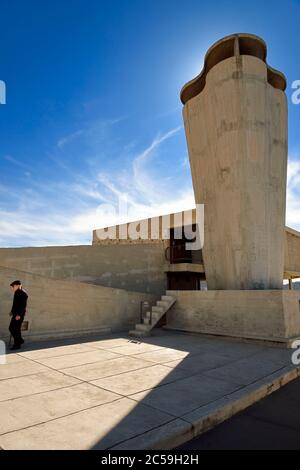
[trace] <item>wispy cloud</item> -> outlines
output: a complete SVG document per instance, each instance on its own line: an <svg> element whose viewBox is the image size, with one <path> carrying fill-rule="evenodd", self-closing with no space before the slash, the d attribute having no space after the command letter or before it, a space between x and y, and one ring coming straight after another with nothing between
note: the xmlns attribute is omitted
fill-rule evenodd
<svg viewBox="0 0 300 470"><path fill-rule="evenodd" d="M63 147L72 142L82 135L84 131L85 130L81 129L74 132L59 139L57 143L58 148L62 149Z"/></svg>
<svg viewBox="0 0 300 470"><path fill-rule="evenodd" d="M21 161L15 158L10 155L5 155L4 158L7 161L11 163L11 164L16 166L26 171L27 176L31 175L30 174L30 168L28 165Z"/></svg>
<svg viewBox="0 0 300 470"><path fill-rule="evenodd" d="M107 155L103 153L103 147L114 137L113 126L97 121L91 127L71 138L70 143L77 141L78 145L87 139L92 139L91 145L82 156L82 164L79 168L67 152L66 156L58 153L66 150L68 144L67 135L59 149L55 143L58 154L51 154L49 162L50 175L42 178L38 172L10 156L6 160L26 171L32 172L33 177L27 180L28 184L17 184L0 182L1 201L0 206L0 246L30 246L84 244L91 244L92 230L128 221L189 209L195 206L188 160L180 151L178 155L174 155L178 138L182 137L183 127L175 127L163 133L158 133L143 146L138 140L118 143L113 154L120 165L106 165ZM294 156L289 160L288 173L287 212L287 225L300 230L300 158ZM124 208L125 203L127 212L119 213L120 205ZM100 137L95 128L103 130ZM119 120L111 120L112 124Z"/></svg>
<svg viewBox="0 0 300 470"><path fill-rule="evenodd" d="M166 174L156 167L157 160L163 160L170 151L167 144L182 131L182 127L176 127L166 132L157 134L150 143L138 152L133 151L139 145L139 141L126 143L115 153L120 156L125 150L126 158L124 165L112 170L103 166L101 158L85 156L85 166L77 169L58 155L51 155L50 160L62 171L62 175L48 181L32 178L30 187L22 188L9 188L4 185L1 189L8 194L14 192L13 210L0 204L0 245L5 246L38 246L49 245L86 244L91 242L93 229L107 226L123 222L189 208L195 204L190 181L183 181L180 186L172 173ZM102 140L111 138L108 122L112 125L120 120L116 119L103 123L98 122L81 132L76 132L59 140L57 146L63 151L69 143L79 142L93 136L96 127L103 130ZM127 212L120 217L119 209L120 203L126 203Z"/></svg>
<svg viewBox="0 0 300 470"><path fill-rule="evenodd" d="M96 120L91 123L90 122L86 123L83 127L60 138L57 143L57 148L61 149L79 140L93 141L96 134L100 139L105 137L105 132L112 126L126 119L126 117L119 117L117 118L105 119L100 119Z"/></svg>
<svg viewBox="0 0 300 470"><path fill-rule="evenodd" d="M133 220L188 209L195 206L193 192L190 179L185 180L183 176L180 180L180 185L170 169L168 173L156 169L156 164L151 160L155 158L159 160L164 158L164 153L168 152L167 148L160 148L169 140L181 131L183 127L179 126L163 134L157 135L146 148L137 154L133 156L130 168L117 174L110 175L102 173L98 175L99 182L109 190L111 194L115 196L114 205L121 201L127 201L128 213L123 218L119 218L115 223L122 223L128 220ZM102 225L97 228L106 226L106 219L102 219Z"/></svg>

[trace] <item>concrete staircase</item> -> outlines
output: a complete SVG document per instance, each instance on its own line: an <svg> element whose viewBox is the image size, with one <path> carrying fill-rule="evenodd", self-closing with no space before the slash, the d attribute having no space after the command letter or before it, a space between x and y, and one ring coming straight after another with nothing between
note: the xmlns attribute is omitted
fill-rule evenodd
<svg viewBox="0 0 300 470"><path fill-rule="evenodd" d="M151 331L157 324L166 313L174 304L176 300L175 296L172 295L172 291L166 291L166 295L162 295L161 299L156 302L156 305L151 308L152 312L152 323L151 320L151 310L147 311L143 316L141 323L136 324L135 329L130 331L129 334L130 336L139 337L145 337L151 335Z"/></svg>

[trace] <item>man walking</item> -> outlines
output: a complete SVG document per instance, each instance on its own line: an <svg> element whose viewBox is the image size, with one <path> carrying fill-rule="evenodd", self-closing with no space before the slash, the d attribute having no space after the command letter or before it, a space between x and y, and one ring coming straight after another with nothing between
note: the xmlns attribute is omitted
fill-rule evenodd
<svg viewBox="0 0 300 470"><path fill-rule="evenodd" d="M14 297L13 302L11 313L12 318L10 323L9 330L14 340L14 344L11 350L21 349L20 348L24 341L21 335L21 328L24 318L26 311L27 301L28 297L27 293L23 290L21 281L17 280L10 284L11 289L14 293Z"/></svg>

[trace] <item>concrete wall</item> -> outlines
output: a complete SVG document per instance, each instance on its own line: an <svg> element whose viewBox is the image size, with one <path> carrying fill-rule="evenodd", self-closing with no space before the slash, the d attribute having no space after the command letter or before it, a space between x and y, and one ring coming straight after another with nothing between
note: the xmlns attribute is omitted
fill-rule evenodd
<svg viewBox="0 0 300 470"><path fill-rule="evenodd" d="M126 289L133 291L152 293L158 297L164 292L167 286L167 278L165 271L167 267L164 252L167 243L158 241L154 243L124 243L120 245L69 246L53 247L19 248L0 248L0 265L38 274L55 279L61 279L72 280L110 287ZM285 272L293 272L300 273L300 233L286 227L284 254L285 258L284 268Z"/></svg>
<svg viewBox="0 0 300 470"><path fill-rule="evenodd" d="M0 249L0 265L14 268L42 275L55 279L67 279L133 291L152 293L159 297L166 290L166 276L164 272L165 261L163 241L155 244L138 244L99 246L72 246L29 248L10 248Z"/></svg>
<svg viewBox="0 0 300 470"><path fill-rule="evenodd" d="M156 244L160 245L159 250L165 250L169 245L169 239L163 239L163 235L164 231L162 229L163 225L162 220L163 216L132 222L135 226L147 224L148 232L149 239L130 240L130 238L122 239L118 238L120 233L125 233L129 224L118 225L101 229L97 229L93 231L93 244L101 246L112 245L120 245L124 246L141 244L150 245ZM300 232L285 226L284 261L284 272L293 271L300 274ZM169 220L169 227L181 227L185 221L186 225L197 222L196 213L196 209L190 209L184 213L184 220L181 213L172 213L164 216ZM157 222L157 218L159 221L159 240L151 239L151 229ZM192 251L193 263L202 263L203 259L201 250ZM113 236L117 237L116 239L105 238L106 237ZM1 257L1 249L0 254Z"/></svg>
<svg viewBox="0 0 300 470"><path fill-rule="evenodd" d="M167 328L210 334L261 339L273 341L285 341L290 338L300 336L300 291L260 290L238 290L234 291L226 290L218 291L172 291L172 295L176 296L177 300L175 304L167 315Z"/></svg>
<svg viewBox="0 0 300 470"><path fill-rule="evenodd" d="M220 61L208 71L204 88L200 93L187 101L183 111L196 204L205 204L204 241L204 260L208 289L281 289L284 258L284 233L286 193L287 143L287 105L285 93L281 89L275 88L268 82L268 71L266 63L258 57L253 57L250 52L239 55L238 46L235 55Z"/></svg>
<svg viewBox="0 0 300 470"><path fill-rule="evenodd" d="M109 244L148 243L156 243L159 241L165 240L167 246L169 245L170 233L170 229L186 225L188 226L197 222L197 216L195 208L180 212L167 214L117 225L99 229L95 229L93 232L93 244L100 244L98 245Z"/></svg>
<svg viewBox="0 0 300 470"><path fill-rule="evenodd" d="M286 228L285 241L285 258L284 269L286 273L294 273L295 275L300 274L300 233L292 229Z"/></svg>
<svg viewBox="0 0 300 470"><path fill-rule="evenodd" d="M140 293L86 284L73 281L62 281L52 280L38 275L0 266L0 338L5 338L8 334L7 330L10 319L9 314L12 303L12 294L9 287L11 280L21 278L29 296L28 309L25 319L29 321L29 332L24 332L24 336L33 339L68 337L91 333L130 330L139 321L140 309L140 302L145 300L153 301L155 296Z"/></svg>

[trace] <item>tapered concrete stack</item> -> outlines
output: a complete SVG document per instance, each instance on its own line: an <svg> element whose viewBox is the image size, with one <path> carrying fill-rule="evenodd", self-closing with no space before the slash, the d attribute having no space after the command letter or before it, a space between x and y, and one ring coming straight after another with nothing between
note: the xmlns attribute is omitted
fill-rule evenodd
<svg viewBox="0 0 300 470"><path fill-rule="evenodd" d="M283 267L287 153L287 105L284 90L286 85L284 76L270 68L266 63L266 46L262 40L254 36L241 34L228 37L218 42L208 51L203 72L183 88L181 98L184 104L183 112L196 202L205 204L205 228L204 255L206 274L209 289L270 289L282 287Z"/></svg>
<svg viewBox="0 0 300 470"><path fill-rule="evenodd" d="M250 34L235 34L219 41L210 48L206 55L203 71L183 87L181 94L185 127L196 203L205 205L204 236L203 255L208 289L216 291L216 297L202 291L199 297L200 324L194 303L191 311L186 305L188 330L207 331L207 323L211 324L208 332L220 334L225 330L239 331L238 336L253 337L282 341L300 334L299 298L293 293L289 303L278 294L278 289L282 289L284 265L284 237L286 194L287 152L287 102L285 93L286 81L283 74L271 68L266 62L266 46L263 40ZM233 295L224 297L224 301L231 302L234 314L214 323L212 318L217 311L205 297L221 299L223 290L231 290ZM264 335L260 334L260 319L263 308L262 304L264 295L268 312L273 292L274 296L275 325L271 315L266 317L267 325L263 325ZM254 296L249 297L246 290L264 290L257 304ZM176 313L170 320L169 326L176 327ZM175 308L185 310L177 300ZM184 322L181 316L181 330Z"/></svg>

